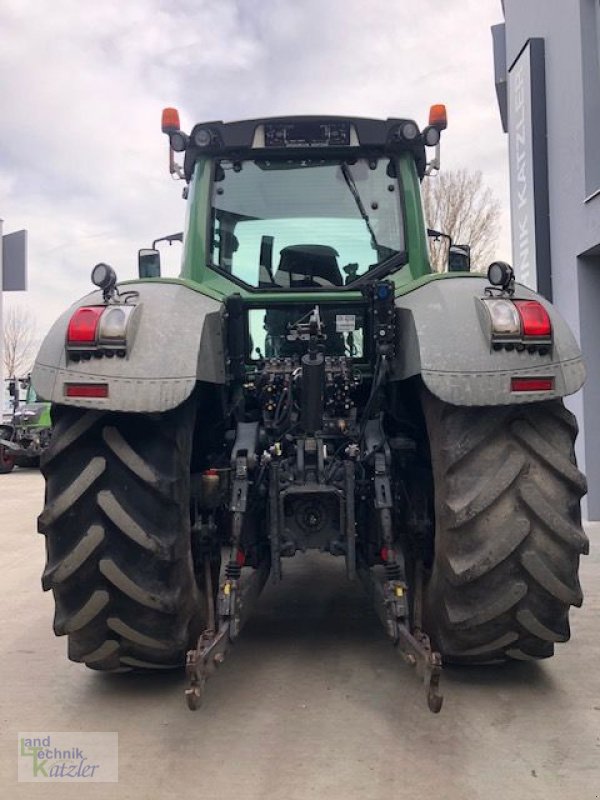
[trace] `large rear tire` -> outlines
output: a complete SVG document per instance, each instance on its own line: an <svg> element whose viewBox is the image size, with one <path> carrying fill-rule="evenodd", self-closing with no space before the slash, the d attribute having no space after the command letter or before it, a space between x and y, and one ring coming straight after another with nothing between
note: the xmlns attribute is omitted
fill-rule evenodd
<svg viewBox="0 0 600 800"><path fill-rule="evenodd" d="M68 635L68 658L98 670L119 671L134 668L165 668L183 665L188 645L201 626L204 607L194 576L190 543L190 459L195 411L191 400L174 410L160 415L104 413L58 406L53 409L54 432L50 445L42 457L42 471L46 480L46 502L38 521L39 531L46 536L47 564L41 580L44 590L52 589L55 600L54 630L57 635Z"/></svg>
<svg viewBox="0 0 600 800"><path fill-rule="evenodd" d="M0 445L0 474L8 474L13 470L15 465L15 461L9 449L4 446Z"/></svg>
<svg viewBox="0 0 600 800"><path fill-rule="evenodd" d="M577 574L580 554L588 552L588 541L581 527L580 499L586 490L586 480L576 466L573 445L577 432L577 422L560 401L486 408L449 406L427 393L423 404L428 429L434 481L436 530L433 566L425 597L425 627L447 662L472 663L537 659L552 656L555 643L567 641L570 635L568 616L571 605L580 606L583 598Z"/></svg>

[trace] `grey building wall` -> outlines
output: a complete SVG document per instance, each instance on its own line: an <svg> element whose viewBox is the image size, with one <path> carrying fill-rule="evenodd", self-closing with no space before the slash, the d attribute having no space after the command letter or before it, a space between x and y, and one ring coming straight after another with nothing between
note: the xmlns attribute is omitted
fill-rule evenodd
<svg viewBox="0 0 600 800"><path fill-rule="evenodd" d="M545 47L548 194L553 301L572 328L583 349L588 370L588 380L583 390L567 402L577 415L581 432L578 444L578 458L588 476L587 517L600 520L600 0L503 0L505 23L493 31L496 67L496 83L501 85L501 65L504 57L508 72L530 38L543 38ZM502 108L502 89L497 89L503 123L507 111Z"/></svg>

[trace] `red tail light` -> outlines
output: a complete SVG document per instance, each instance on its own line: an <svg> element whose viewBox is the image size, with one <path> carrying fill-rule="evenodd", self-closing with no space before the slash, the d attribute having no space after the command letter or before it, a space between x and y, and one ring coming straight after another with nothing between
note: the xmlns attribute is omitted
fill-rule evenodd
<svg viewBox="0 0 600 800"><path fill-rule="evenodd" d="M95 344L97 337L97 333L100 317L105 309L105 306L83 307L76 310L69 322L67 334L67 340L68 344L74 344L91 345Z"/></svg>
<svg viewBox="0 0 600 800"><path fill-rule="evenodd" d="M550 318L546 310L538 301L532 300L514 300L513 302L517 309L521 319L523 336L527 337L538 338L547 338L551 336L551 323Z"/></svg>

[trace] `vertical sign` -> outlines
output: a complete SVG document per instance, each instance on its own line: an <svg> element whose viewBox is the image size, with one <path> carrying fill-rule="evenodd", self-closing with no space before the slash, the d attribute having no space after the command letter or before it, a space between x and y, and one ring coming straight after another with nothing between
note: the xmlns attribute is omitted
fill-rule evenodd
<svg viewBox="0 0 600 800"><path fill-rule="evenodd" d="M508 117L512 244L515 273L518 281L552 299L548 191L544 39L530 39L511 67L508 74Z"/></svg>
<svg viewBox="0 0 600 800"><path fill-rule="evenodd" d="M1 285L2 291L27 291L27 230L21 230L2 236L0 233L0 241L2 248L2 264L3 268Z"/></svg>
<svg viewBox="0 0 600 800"><path fill-rule="evenodd" d="M27 232L23 230L3 236L3 220L0 218L0 331L2 331L3 291L17 291L26 290L27 286ZM2 416L4 409L4 382L3 339L0 335L0 385L2 393L2 398L0 402L0 424L2 421Z"/></svg>

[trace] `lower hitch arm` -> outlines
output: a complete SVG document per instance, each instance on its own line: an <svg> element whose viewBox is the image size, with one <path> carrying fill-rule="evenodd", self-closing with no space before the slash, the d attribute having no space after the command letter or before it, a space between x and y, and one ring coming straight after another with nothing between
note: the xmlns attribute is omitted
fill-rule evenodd
<svg viewBox="0 0 600 800"><path fill-rule="evenodd" d="M428 706L431 712L439 713L443 703L443 697L439 689L442 666L442 659L439 653L432 650L429 638L421 627L421 582L418 568L413 607L413 628L412 633L407 624L406 607L403 587L389 581L384 584L375 577L372 570L367 567L361 567L358 573L367 592L371 597L375 608L388 634L392 639L397 650L407 664L415 667L417 675L422 679L426 693Z"/></svg>
<svg viewBox="0 0 600 800"><path fill-rule="evenodd" d="M205 685L208 678L225 659L226 653L239 634L266 582L270 568L270 563L267 558L250 574L236 580L226 579L219 592L218 612L216 616L218 624L214 625L215 614L208 627L200 636L195 649L187 652L186 673L189 683L185 691L186 702L190 710L196 710L201 704ZM212 591L209 578L207 577L208 588Z"/></svg>
<svg viewBox="0 0 600 800"><path fill-rule="evenodd" d="M218 632L207 629L200 636L195 650L188 651L186 662L186 672L189 682L188 688L185 689L185 697L189 710L196 710L201 704L207 679L224 660L225 654L230 644L228 626L224 625Z"/></svg>
<svg viewBox="0 0 600 800"><path fill-rule="evenodd" d="M416 629L412 634L404 624L397 624L397 631L398 637L396 645L401 655L408 664L415 667L418 676L422 678L427 696L427 703L431 712L437 713L441 710L443 702L443 696L439 691L442 663L441 655L437 651L432 651L429 637L423 632Z"/></svg>

